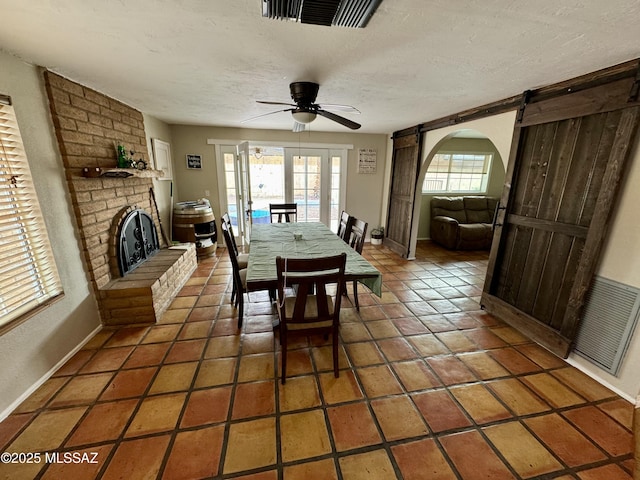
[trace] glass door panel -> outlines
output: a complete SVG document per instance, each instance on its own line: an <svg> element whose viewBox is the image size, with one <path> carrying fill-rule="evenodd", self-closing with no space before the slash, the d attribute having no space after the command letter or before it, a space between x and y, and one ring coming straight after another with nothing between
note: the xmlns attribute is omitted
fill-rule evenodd
<svg viewBox="0 0 640 480"><path fill-rule="evenodd" d="M284 148L251 146L250 151L249 158L251 182L251 192L253 203L253 223L270 223L269 208L269 203L284 203L286 196L285 192L284 153Z"/></svg>
<svg viewBox="0 0 640 480"><path fill-rule="evenodd" d="M303 222L317 222L321 221L320 207L321 201L321 180L322 156L294 155L292 159L293 163L293 201L298 204L298 221Z"/></svg>

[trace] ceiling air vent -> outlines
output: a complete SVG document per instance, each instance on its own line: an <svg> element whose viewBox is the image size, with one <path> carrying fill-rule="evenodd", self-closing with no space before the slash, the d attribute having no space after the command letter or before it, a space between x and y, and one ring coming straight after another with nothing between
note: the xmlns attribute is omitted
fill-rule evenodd
<svg viewBox="0 0 640 480"><path fill-rule="evenodd" d="M298 21L302 23L329 26L339 26L355 28L364 28L382 0L263 0L263 16L274 19Z"/></svg>

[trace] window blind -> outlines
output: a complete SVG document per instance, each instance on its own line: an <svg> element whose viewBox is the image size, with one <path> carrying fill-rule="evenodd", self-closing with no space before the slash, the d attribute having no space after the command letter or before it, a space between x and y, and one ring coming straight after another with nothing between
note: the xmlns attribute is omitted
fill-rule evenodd
<svg viewBox="0 0 640 480"><path fill-rule="evenodd" d="M0 329L61 293L62 289L49 242L45 225L38 202L14 110L9 101L0 101ZM9 99L3 95L2 100Z"/></svg>

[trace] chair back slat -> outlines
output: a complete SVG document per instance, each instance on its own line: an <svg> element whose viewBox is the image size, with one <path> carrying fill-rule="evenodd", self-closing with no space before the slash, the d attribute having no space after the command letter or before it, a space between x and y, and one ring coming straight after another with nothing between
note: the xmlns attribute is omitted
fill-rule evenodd
<svg viewBox="0 0 640 480"><path fill-rule="evenodd" d="M352 217L350 235L348 243L355 251L361 254L363 249L368 223L358 219Z"/></svg>
<svg viewBox="0 0 640 480"><path fill-rule="evenodd" d="M232 225L231 220L227 212L222 215L222 220L221 225L226 225L227 230L230 238L230 243L225 236L225 242L228 248L233 248L236 257L238 256L239 252L238 248L236 243Z"/></svg>
<svg viewBox="0 0 640 480"><path fill-rule="evenodd" d="M282 223L283 221L287 223L293 222L297 222L297 203L283 203L281 204L269 204L270 213L270 217L271 223Z"/></svg>
<svg viewBox="0 0 640 480"><path fill-rule="evenodd" d="M353 218L348 213L343 210L340 218L338 227L337 236L346 242L349 242L351 227L351 223Z"/></svg>
<svg viewBox="0 0 640 480"><path fill-rule="evenodd" d="M237 257L237 253L233 247L233 236L227 224L223 220L221 227L229 255L231 261L234 280L235 284L242 286L242 282L240 276L240 270Z"/></svg>

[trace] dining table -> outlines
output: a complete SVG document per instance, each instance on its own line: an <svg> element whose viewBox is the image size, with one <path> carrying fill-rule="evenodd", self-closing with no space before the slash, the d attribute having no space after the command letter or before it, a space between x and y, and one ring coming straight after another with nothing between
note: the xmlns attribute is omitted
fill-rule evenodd
<svg viewBox="0 0 640 480"><path fill-rule="evenodd" d="M276 256L280 256L284 258L313 258L337 255L341 253L346 253L345 280L350 281L356 280L368 287L374 293L381 298L382 292L382 275L375 267L321 222L296 222L294 223L279 223L257 224L252 225L246 280L246 287L248 291L268 290L275 290L277 286Z"/></svg>

